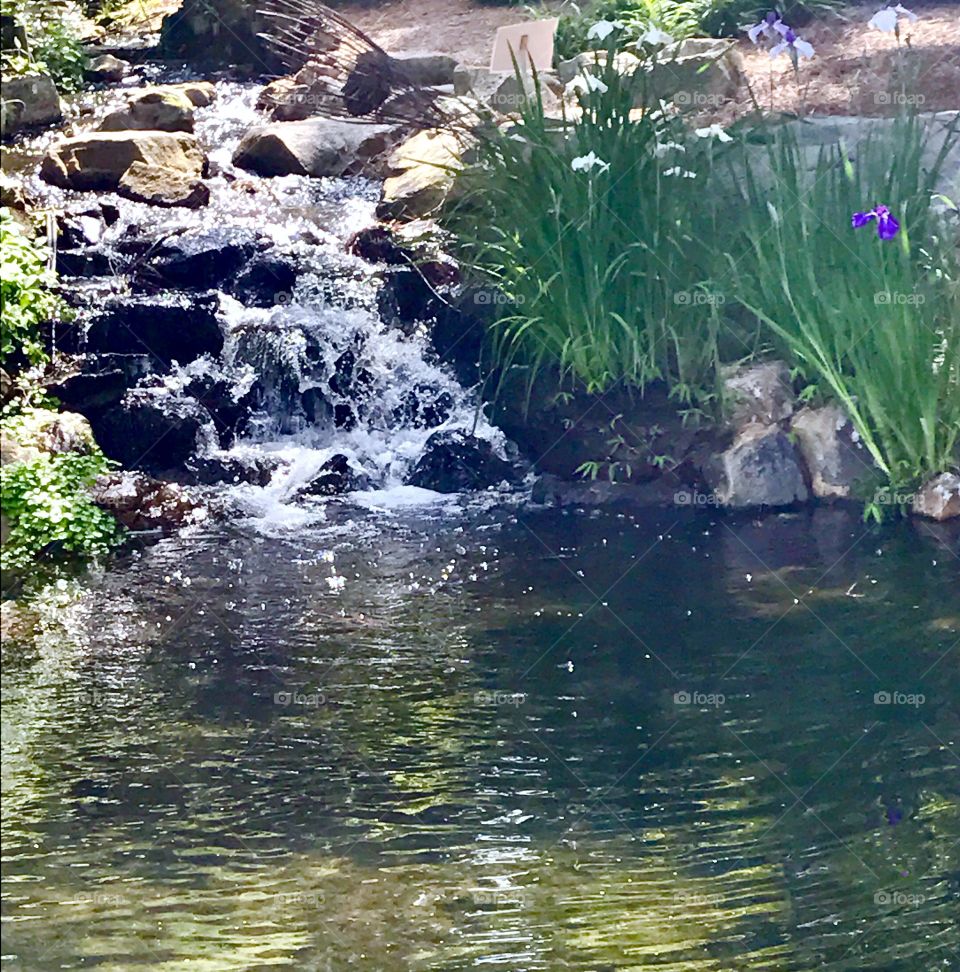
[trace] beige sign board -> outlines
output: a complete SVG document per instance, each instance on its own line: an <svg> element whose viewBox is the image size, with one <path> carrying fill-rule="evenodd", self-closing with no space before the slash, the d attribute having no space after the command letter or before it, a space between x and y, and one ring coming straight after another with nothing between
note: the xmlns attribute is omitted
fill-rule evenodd
<svg viewBox="0 0 960 972"><path fill-rule="evenodd" d="M554 38L558 24L558 18L550 18L502 27L497 32L490 67L491 72L514 72L514 57L522 70L528 70L531 63L537 71L550 70L553 65Z"/></svg>

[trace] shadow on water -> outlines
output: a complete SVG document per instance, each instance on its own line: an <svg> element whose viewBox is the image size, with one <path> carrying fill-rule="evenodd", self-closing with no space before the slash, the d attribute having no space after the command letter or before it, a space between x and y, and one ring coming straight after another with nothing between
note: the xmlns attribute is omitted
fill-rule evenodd
<svg viewBox="0 0 960 972"><path fill-rule="evenodd" d="M329 969L759 970L950 969L960 965L957 655L960 621L956 535L924 535L909 523L873 530L838 510L741 522L672 513L640 518L472 507L372 515L343 504L321 526L267 537L242 522L166 541L96 578L52 596L36 642L8 644L5 654L4 754L5 952L8 968Z"/></svg>

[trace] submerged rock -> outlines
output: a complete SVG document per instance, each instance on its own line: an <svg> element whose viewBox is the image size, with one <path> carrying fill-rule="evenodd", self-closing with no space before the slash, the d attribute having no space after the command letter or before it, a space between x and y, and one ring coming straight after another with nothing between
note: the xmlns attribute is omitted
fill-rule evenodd
<svg viewBox="0 0 960 972"><path fill-rule="evenodd" d="M62 117L62 108L56 87L52 79L44 74L37 73L9 79L3 81L3 106L0 112L0 132L4 137L23 129L34 128L59 122Z"/></svg>
<svg viewBox="0 0 960 972"><path fill-rule="evenodd" d="M876 473L869 455L855 435L851 421L840 407L830 405L820 408L804 408L792 418L791 429L809 475L813 495L818 498L851 498L857 483L871 478Z"/></svg>
<svg viewBox="0 0 960 972"><path fill-rule="evenodd" d="M787 506L808 499L808 491L794 446L786 434L777 427L768 427L755 424L748 426L736 436L731 446L708 463L705 472L708 483L713 490L720 505L733 508L744 508L766 506Z"/></svg>
<svg viewBox="0 0 960 972"><path fill-rule="evenodd" d="M517 478L514 468L507 462L496 455L490 442L460 430L445 430L433 434L427 441L425 450L407 480L407 484L444 493L479 490L498 485L503 481L514 482Z"/></svg>
<svg viewBox="0 0 960 972"><path fill-rule="evenodd" d="M189 459L201 453L216 440L212 420L208 412L195 400L160 389L135 389L126 394L119 405L94 421L94 428L98 443L105 454L128 468L156 472L180 467Z"/></svg>
<svg viewBox="0 0 960 972"><path fill-rule="evenodd" d="M207 161L195 137L187 133L136 131L90 133L66 139L51 148L41 165L40 174L45 181L62 188L78 190L115 190L133 163L141 163L150 169L194 179L202 178Z"/></svg>
<svg viewBox="0 0 960 972"><path fill-rule="evenodd" d="M960 517L960 474L945 472L926 482L914 498L912 509L915 514L941 522Z"/></svg>
<svg viewBox="0 0 960 972"><path fill-rule="evenodd" d="M388 126L350 122L320 118L310 118L299 121L279 122L254 128L244 136L233 157L234 164L265 176L304 175L318 177L355 174L366 169L374 158L381 155L387 150L392 129Z"/></svg>
<svg viewBox="0 0 960 972"><path fill-rule="evenodd" d="M167 530L177 529L196 517L202 510L202 504L179 484L158 480L140 472L123 471L99 476L91 489L91 497L96 504L109 512L128 529L138 531L158 529Z"/></svg>
<svg viewBox="0 0 960 972"><path fill-rule="evenodd" d="M194 360L204 354L219 355L224 341L218 318L219 299L215 294L193 295L169 293L150 297L118 297L111 300L105 309L93 318L86 333L85 350L92 352L148 355L164 367L176 360L183 364Z"/></svg>

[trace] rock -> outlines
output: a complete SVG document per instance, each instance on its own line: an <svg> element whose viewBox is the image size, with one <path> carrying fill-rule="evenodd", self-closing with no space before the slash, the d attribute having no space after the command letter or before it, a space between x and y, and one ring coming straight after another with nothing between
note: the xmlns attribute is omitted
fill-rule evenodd
<svg viewBox="0 0 960 972"><path fill-rule="evenodd" d="M454 402L452 394L421 382L402 394L400 406L394 410L394 417L399 424L420 428L429 428L441 425L450 417Z"/></svg>
<svg viewBox="0 0 960 972"><path fill-rule="evenodd" d="M22 212L35 205L35 201L27 192L21 181L0 170L0 204L4 207Z"/></svg>
<svg viewBox="0 0 960 972"><path fill-rule="evenodd" d="M62 118L62 108L55 84L49 76L42 74L30 74L3 81L2 111L0 109L0 133L5 137L23 129L34 128L59 122Z"/></svg>
<svg viewBox="0 0 960 972"><path fill-rule="evenodd" d="M369 478L351 465L349 460L344 454L336 454L325 462L317 475L302 491L306 495L326 496L339 495L355 491L369 489L370 485Z"/></svg>
<svg viewBox="0 0 960 972"><path fill-rule="evenodd" d="M137 162L151 168L165 170L196 179L202 178L206 161L195 137L187 133L151 132L104 132L82 135L67 139L52 147L41 165L40 174L44 180L62 188L80 190L114 190L133 163Z"/></svg>
<svg viewBox="0 0 960 972"><path fill-rule="evenodd" d="M131 98L126 107L107 115L101 123L98 130L103 132L140 131L194 132L194 105L184 92L166 88L152 88L138 93Z"/></svg>
<svg viewBox="0 0 960 972"><path fill-rule="evenodd" d="M234 369L227 369L214 371L203 371L193 376L183 387L183 393L201 404L213 420L220 446L229 447L246 422L255 403L255 396L252 381L244 383Z"/></svg>
<svg viewBox="0 0 960 972"><path fill-rule="evenodd" d="M850 498L857 482L873 477L876 473L868 454L860 442L847 415L839 406L831 405L820 408L804 408L792 418L791 429L809 476L812 494L819 499Z"/></svg>
<svg viewBox="0 0 960 972"><path fill-rule="evenodd" d="M233 157L234 164L265 176L306 175L317 177L357 174L369 167L372 159L385 153L389 146L390 127L320 118L309 118L301 121L280 122L254 128L244 136Z"/></svg>
<svg viewBox="0 0 960 972"><path fill-rule="evenodd" d="M171 293L148 297L116 297L91 322L86 335L85 351L148 355L165 369L174 359L183 364L194 360L204 354L218 356L223 346L223 337L218 319L219 300L216 295L189 296L184 294Z"/></svg>
<svg viewBox="0 0 960 972"><path fill-rule="evenodd" d="M482 103L505 115L518 113L525 104L537 99L537 85L532 76L525 74L518 78L514 73L493 72L484 67L470 67L458 66L453 77L454 93L458 96L472 96ZM540 98L547 114L559 107L560 99L563 94L563 84L554 71L540 71L537 76Z"/></svg>
<svg viewBox="0 0 960 972"><path fill-rule="evenodd" d="M413 84L419 87L429 87L451 85L455 83L455 75L458 63L454 57L441 53L426 53L420 54L413 53L404 55L397 55L395 59L401 64L404 75Z"/></svg>
<svg viewBox="0 0 960 972"><path fill-rule="evenodd" d="M257 235L248 230L226 226L206 228L187 232L171 237L150 249L149 256L138 270L138 285L143 284L160 289L176 288L208 290L215 289L227 289L243 265L257 252L261 245Z"/></svg>
<svg viewBox="0 0 960 972"><path fill-rule="evenodd" d="M793 413L795 398L788 365L780 361L771 361L751 364L730 366L724 369L721 376L724 399L732 427L737 431L754 422L770 426L786 419Z"/></svg>
<svg viewBox="0 0 960 972"><path fill-rule="evenodd" d="M93 60L86 69L85 74L87 80L94 83L118 83L131 71L131 63L109 54L102 54Z"/></svg>
<svg viewBox="0 0 960 972"><path fill-rule="evenodd" d="M256 105L257 109L269 111L271 120L279 122L304 120L313 114L313 106L306 94L307 88L292 77L286 77L277 79L266 85L259 95Z"/></svg>
<svg viewBox="0 0 960 972"><path fill-rule="evenodd" d="M228 286L229 292L247 307L270 307L290 302L298 279L303 269L295 256L269 252L258 255L251 260Z"/></svg>
<svg viewBox="0 0 960 972"><path fill-rule="evenodd" d="M495 454L489 442L460 430L447 430L434 433L427 441L425 450L407 480L407 484L444 493L478 490L498 485L505 480L511 482L516 481L516 474L512 466Z"/></svg>
<svg viewBox="0 0 960 972"><path fill-rule="evenodd" d="M660 100L672 101L682 109L708 108L736 95L742 79L742 59L732 41L709 38L690 38L663 48L656 61L643 68L640 58L623 51L616 56L617 70L624 75L633 75L640 69L644 74L637 77L636 107ZM586 71L595 72L597 63L606 64L606 51L588 51L558 65L558 75L561 82L568 83Z"/></svg>
<svg viewBox="0 0 960 972"><path fill-rule="evenodd" d="M531 501L557 507L613 507L617 508L666 507L675 505L677 493L676 488L663 478L647 483L612 483L608 481L584 479L571 480L544 473L535 483L531 491Z"/></svg>
<svg viewBox="0 0 960 972"><path fill-rule="evenodd" d="M45 409L36 409L20 415L15 426L16 434L11 433L10 427L4 427L0 435L0 456L3 464L32 461L42 455L56 455L73 452L87 454L95 450L96 444L89 422L84 416L73 412L57 412Z"/></svg>
<svg viewBox="0 0 960 972"><path fill-rule="evenodd" d="M139 202L166 207L182 207L192 209L202 208L209 203L210 195L209 187L200 179L174 171L157 168L140 162L133 162L121 178L118 187L119 193L125 197Z"/></svg>
<svg viewBox="0 0 960 972"><path fill-rule="evenodd" d="M239 455L220 453L188 460L183 469L167 475L175 481L187 485L249 484L263 487L269 484L273 474L280 464L277 458L269 456Z"/></svg>
<svg viewBox="0 0 960 972"><path fill-rule="evenodd" d="M183 94L196 109L210 106L216 100L217 92L216 86L211 82L203 81L195 81L162 86L164 90Z"/></svg>
<svg viewBox="0 0 960 972"><path fill-rule="evenodd" d="M412 333L417 323L433 319L442 303L435 289L420 270L412 267L397 267L383 274L384 282L378 294L378 309L381 319L407 333Z"/></svg>
<svg viewBox="0 0 960 972"><path fill-rule="evenodd" d="M207 0L184 0L181 6L163 18L159 42L159 54L163 59L188 62L203 69L242 68L251 74L278 73L284 68L278 57L260 35L267 25L258 13L259 4L250 0L217 0L214 6Z"/></svg>
<svg viewBox="0 0 960 972"><path fill-rule="evenodd" d="M911 508L914 514L938 521L944 521L960 517L960 474L946 472L932 478L923 485L915 497Z"/></svg>
<svg viewBox="0 0 960 972"><path fill-rule="evenodd" d="M153 372L153 361L149 356L136 354L86 355L75 372L47 386L47 391L65 406L84 415L89 415L113 407L119 403L128 389Z"/></svg>
<svg viewBox="0 0 960 972"><path fill-rule="evenodd" d="M176 529L195 519L202 509L201 504L180 485L155 479L143 473L124 471L99 476L91 488L91 497L96 504L109 512L129 530L138 531L159 529L166 530Z"/></svg>
<svg viewBox="0 0 960 972"><path fill-rule="evenodd" d="M705 469L706 480L714 492L720 505L732 508L742 508L766 506L785 506L808 499L808 492L795 449L787 435L777 427L767 427L754 424L748 426L738 434L729 448L719 455Z"/></svg>
<svg viewBox="0 0 960 972"><path fill-rule="evenodd" d="M105 454L128 468L157 472L178 467L216 443L211 417L196 400L161 389L137 389L127 392L119 405L93 421L96 438Z"/></svg>
<svg viewBox="0 0 960 972"><path fill-rule="evenodd" d="M461 139L454 133L438 130L426 130L415 134L394 149L387 163L390 171L397 173L386 179L376 215L382 219L411 219L428 216L440 207L450 194L456 179L455 171L460 165L465 149Z"/></svg>

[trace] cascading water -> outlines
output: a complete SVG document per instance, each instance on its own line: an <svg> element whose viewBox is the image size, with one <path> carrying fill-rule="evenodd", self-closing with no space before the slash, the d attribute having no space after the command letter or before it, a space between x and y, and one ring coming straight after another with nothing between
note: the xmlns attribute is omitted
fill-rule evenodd
<svg viewBox="0 0 960 972"><path fill-rule="evenodd" d="M259 87L221 82L213 105L196 111L196 133L210 160L210 203L201 210L161 209L104 195L120 212L98 243L101 253L125 254L126 266L105 288L102 276L82 283L95 310L101 306L104 290L117 292L148 265L153 254L168 241L211 232L246 234L267 257L253 297L219 291L216 315L223 337L223 350L180 361L175 339L167 373L140 378L139 386L204 400L197 388L219 387L221 400L245 414L218 440L213 423L205 427L201 457L229 466L255 461L270 469L269 481L229 486L229 499L251 516L297 521L323 513L314 501L305 515L301 502L310 484L331 460L376 503L437 500L438 494L404 484L433 432L461 429L489 442L502 454L504 437L485 421L473 391L466 389L435 359L425 327L412 321L399 328L380 311L384 279L375 266L346 252L345 243L354 234L374 223L379 187L363 178L321 179L293 176L264 179L234 167L230 159L242 135L261 118L255 108ZM108 106L104 101L85 116L97 120ZM37 192L48 197L56 191L36 181ZM68 193L70 203L82 204L85 197ZM295 277L283 272L295 265Z"/></svg>

